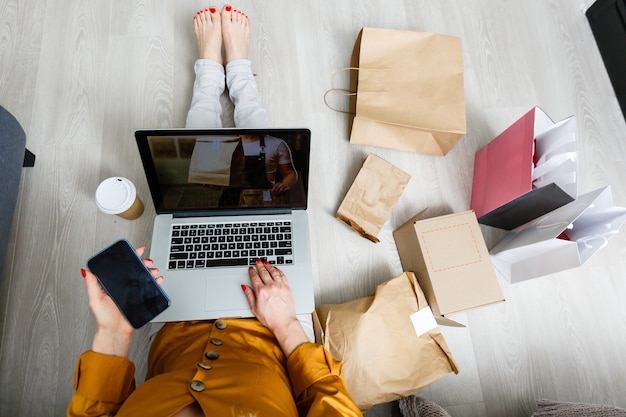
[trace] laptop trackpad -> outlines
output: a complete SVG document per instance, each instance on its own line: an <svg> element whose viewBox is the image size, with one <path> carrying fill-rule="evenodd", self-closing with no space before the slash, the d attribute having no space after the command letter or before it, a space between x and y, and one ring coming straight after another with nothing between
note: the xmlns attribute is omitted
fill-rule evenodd
<svg viewBox="0 0 626 417"><path fill-rule="evenodd" d="M215 312L217 317L223 317L227 316L227 312L233 310L240 310L250 308L245 296L237 279L222 278L211 276L206 278L205 295L205 311Z"/></svg>

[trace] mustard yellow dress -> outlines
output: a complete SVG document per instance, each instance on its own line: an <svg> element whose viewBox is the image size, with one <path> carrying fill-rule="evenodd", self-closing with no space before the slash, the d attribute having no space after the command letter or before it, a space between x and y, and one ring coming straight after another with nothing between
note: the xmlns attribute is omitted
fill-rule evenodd
<svg viewBox="0 0 626 417"><path fill-rule="evenodd" d="M127 359L88 351L81 355L77 364L74 381L75 392L67 411L67 416L171 416L189 404L197 402L206 416L363 416L350 397L341 374L341 365L320 345L305 343L296 348L288 358L284 355L272 333L255 319L225 319L212 322L179 322L166 324L154 339L148 359L148 370L145 382L136 388L134 380L135 365Z"/></svg>

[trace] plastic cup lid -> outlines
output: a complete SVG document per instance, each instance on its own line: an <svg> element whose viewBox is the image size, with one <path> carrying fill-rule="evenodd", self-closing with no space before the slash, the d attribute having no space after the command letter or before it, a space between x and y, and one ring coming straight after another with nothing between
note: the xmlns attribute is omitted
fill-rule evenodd
<svg viewBox="0 0 626 417"><path fill-rule="evenodd" d="M134 202L136 197L136 189L133 183L127 179L122 177L111 177L101 182L96 191L95 196L96 203L98 207L103 213L110 214L117 214L122 213L130 208Z"/></svg>

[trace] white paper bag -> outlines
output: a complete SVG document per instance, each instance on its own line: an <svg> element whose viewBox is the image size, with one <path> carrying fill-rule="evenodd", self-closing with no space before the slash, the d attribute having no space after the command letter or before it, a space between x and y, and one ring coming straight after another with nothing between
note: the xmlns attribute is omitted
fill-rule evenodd
<svg viewBox="0 0 626 417"><path fill-rule="evenodd" d="M235 186L239 185L241 175L236 173L241 169L232 169L239 164L233 162L237 157L237 146L242 150L239 137L226 137L222 138L202 137L198 137L195 144L191 158L188 179L189 183L193 183L220 186Z"/></svg>
<svg viewBox="0 0 626 417"><path fill-rule="evenodd" d="M617 232L626 219L626 208L614 206L610 187L605 187L583 195L576 200L508 233L490 252L492 261L496 269L512 283L565 270L583 265L591 256L606 245L610 237Z"/></svg>

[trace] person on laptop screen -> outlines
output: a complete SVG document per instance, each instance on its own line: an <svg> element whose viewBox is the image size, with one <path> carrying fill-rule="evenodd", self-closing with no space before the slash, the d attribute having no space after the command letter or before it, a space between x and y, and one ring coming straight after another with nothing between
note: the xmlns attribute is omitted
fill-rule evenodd
<svg viewBox="0 0 626 417"><path fill-rule="evenodd" d="M244 135L241 137L245 160L245 181L244 185L250 187L269 188L272 195L278 195L287 192L297 182L298 176L292 162L291 151L284 140L267 135L255 136ZM276 180L280 177L280 181Z"/></svg>
<svg viewBox="0 0 626 417"><path fill-rule="evenodd" d="M98 326L91 349L79 357L74 380L75 393L67 409L67 416L144 416L363 416L350 397L342 377L341 366L323 346L314 344L304 328L311 323L302 324L303 317L297 317L292 294L287 278L279 268L258 259L255 265L248 268L250 284L242 287L255 318L247 319L220 319L213 321L171 322L164 325L155 336L149 354L146 381L137 388L134 380L135 368L128 358L133 329L110 298L100 287L96 278L91 272L83 270L90 306ZM224 90L224 69L220 52L223 38L226 55L226 78L235 107L235 120L238 126L253 127L266 126L267 119L247 58L250 33L248 19L243 13L226 4L220 12L214 6L200 11L193 20L200 56L195 65L196 75L192 104L187 121L188 127L214 127L221 125L219 96ZM144 263L149 269L154 262L145 258ZM158 270L151 268L153 276L158 276ZM139 248L137 252L140 257L145 249ZM283 175L283 184L290 175Z"/></svg>
<svg viewBox="0 0 626 417"><path fill-rule="evenodd" d="M238 137L200 137L196 138L189 160L188 183L193 184L200 184L209 186L220 192L219 206L245 206L246 197L257 194L267 193L264 200L272 201L274 205L280 204L289 205L290 197L287 193L298 183L298 174L294 165L291 150L285 140L261 133L260 135L242 135Z"/></svg>

